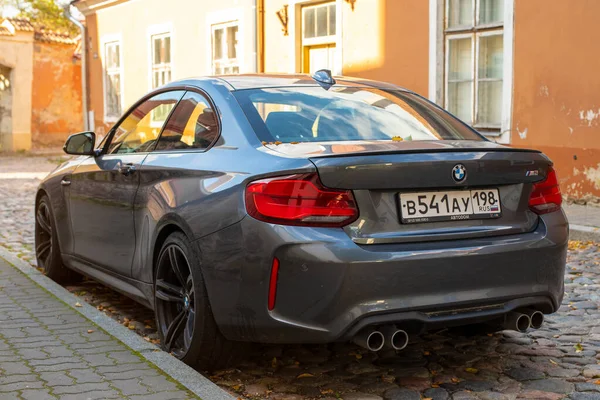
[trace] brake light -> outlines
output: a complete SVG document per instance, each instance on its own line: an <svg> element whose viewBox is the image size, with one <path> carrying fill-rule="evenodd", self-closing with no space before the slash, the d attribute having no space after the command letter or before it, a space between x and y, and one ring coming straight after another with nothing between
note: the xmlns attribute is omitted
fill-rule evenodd
<svg viewBox="0 0 600 400"><path fill-rule="evenodd" d="M349 224L358 218L358 210L352 192L347 190L335 190L324 187L320 181L317 174L298 174L255 181L250 183L246 189L246 207L248 214L259 220L276 224L289 225L333 227L339 227Z"/></svg>
<svg viewBox="0 0 600 400"><path fill-rule="evenodd" d="M544 181L534 184L529 201L529 206L531 210L538 214L543 214L552 212L560 209L562 202L562 197L555 170L551 166L548 170L546 179Z"/></svg>

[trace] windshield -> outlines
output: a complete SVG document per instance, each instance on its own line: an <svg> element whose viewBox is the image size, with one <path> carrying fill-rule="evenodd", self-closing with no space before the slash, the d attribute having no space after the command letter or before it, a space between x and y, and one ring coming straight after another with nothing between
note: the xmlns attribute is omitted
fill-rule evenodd
<svg viewBox="0 0 600 400"><path fill-rule="evenodd" d="M462 122L416 94L402 91L386 91L372 88L344 87L333 87L328 90L318 87L288 87L284 88L242 90L233 92L261 141L289 143L302 142L379 140L410 141L453 140L475 140L484 141L485 139Z"/></svg>

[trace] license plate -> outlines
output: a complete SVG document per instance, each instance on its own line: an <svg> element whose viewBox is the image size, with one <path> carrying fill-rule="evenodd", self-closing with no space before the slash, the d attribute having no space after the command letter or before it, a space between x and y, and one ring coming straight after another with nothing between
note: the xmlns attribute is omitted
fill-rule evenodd
<svg viewBox="0 0 600 400"><path fill-rule="evenodd" d="M499 194L497 189L480 189L476 190L446 191L405 193L399 194L400 200L401 223L420 223L453 220L483 219L498 218L501 216L501 208Z"/></svg>

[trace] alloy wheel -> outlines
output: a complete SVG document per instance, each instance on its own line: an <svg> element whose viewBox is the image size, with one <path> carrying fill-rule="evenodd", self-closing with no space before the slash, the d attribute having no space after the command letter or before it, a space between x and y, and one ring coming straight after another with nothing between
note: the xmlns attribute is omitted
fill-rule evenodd
<svg viewBox="0 0 600 400"><path fill-rule="evenodd" d="M159 328L162 334L163 344L164 349L179 358L184 357L190 347L194 332L195 310L195 294L193 278L188 260L183 250L177 244L171 244L163 250L159 259L155 287L156 311Z"/></svg>
<svg viewBox="0 0 600 400"><path fill-rule="evenodd" d="M39 266L46 270L50 264L52 259L53 243L53 234L51 222L52 220L49 208L47 202L40 202L36 215L35 243L36 245L36 255L38 260L42 265Z"/></svg>

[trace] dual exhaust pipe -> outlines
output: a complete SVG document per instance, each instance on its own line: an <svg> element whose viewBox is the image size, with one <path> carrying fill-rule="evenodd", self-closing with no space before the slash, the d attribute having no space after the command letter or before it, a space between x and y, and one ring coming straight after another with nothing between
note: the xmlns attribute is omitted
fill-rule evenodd
<svg viewBox="0 0 600 400"><path fill-rule="evenodd" d="M385 325L380 330L370 327L364 329L357 334L354 339L354 343L370 351L375 352L379 351L385 348L398 351L403 349L408 345L409 337L406 331L397 328L393 325ZM515 311L509 313L505 316L503 325L504 329L525 332L528 328L538 329L542 327L544 320L544 314L538 310L528 309L524 309L519 312Z"/></svg>
<svg viewBox="0 0 600 400"><path fill-rule="evenodd" d="M395 350L402 350L408 345L409 337L405 330L398 329L392 325L387 325L378 330L371 328L363 329L354 339L354 343L373 352L381 351L384 348Z"/></svg>
<svg viewBox="0 0 600 400"><path fill-rule="evenodd" d="M525 332L528 328L539 329L543 325L544 319L544 314L539 311L531 309L525 309L520 312L515 311L507 314L504 321L504 328L510 330L514 330L520 332Z"/></svg>

